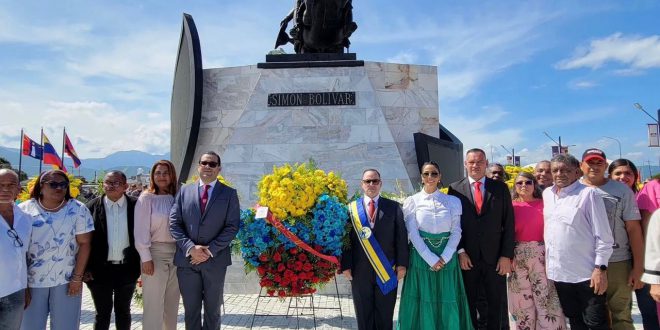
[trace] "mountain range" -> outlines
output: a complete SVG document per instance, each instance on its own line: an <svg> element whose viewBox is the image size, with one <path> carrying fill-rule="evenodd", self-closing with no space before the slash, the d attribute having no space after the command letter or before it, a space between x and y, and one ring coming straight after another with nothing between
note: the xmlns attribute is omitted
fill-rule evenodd
<svg viewBox="0 0 660 330"><path fill-rule="evenodd" d="M89 180L91 180L109 170L121 170L128 176L135 176L140 170L147 174L154 162L161 159L170 159L170 154L155 155L140 151L132 150L130 151L119 151L102 158L93 158L81 159L81 167L74 169L73 164L70 158L65 157L64 162L68 170L76 175L82 176ZM39 160L31 158L23 155L22 160L21 169L30 177L36 175L39 171ZM16 170L19 165L19 149L4 147L0 146L0 156L9 161ZM43 164L41 169L48 169L52 166Z"/></svg>

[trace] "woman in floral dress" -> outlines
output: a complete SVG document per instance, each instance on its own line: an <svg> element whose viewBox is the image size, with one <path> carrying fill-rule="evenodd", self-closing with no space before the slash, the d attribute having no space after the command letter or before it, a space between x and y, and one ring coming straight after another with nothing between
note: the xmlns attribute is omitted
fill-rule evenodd
<svg viewBox="0 0 660 330"><path fill-rule="evenodd" d="M543 204L541 197L541 191L536 180L532 174L521 171L516 178L514 190L512 196L515 219L515 234L516 246L514 250L513 271L507 280L508 298L508 305L510 316L510 329L528 330L551 329L566 329L566 323L554 285L547 279L545 269L545 248L543 238L544 231Z"/></svg>
<svg viewBox="0 0 660 330"><path fill-rule="evenodd" d="M29 330L38 329L46 329L47 320L50 315L50 330L71 330L79 328L82 296L82 285L83 275L90 253L91 233L94 229L94 224L90 213L86 206L72 197L70 193L70 183L66 173L59 170L51 170L41 174L31 193L31 198L18 206L32 217L33 228L28 250L28 274L29 304L24 314L21 329Z"/></svg>

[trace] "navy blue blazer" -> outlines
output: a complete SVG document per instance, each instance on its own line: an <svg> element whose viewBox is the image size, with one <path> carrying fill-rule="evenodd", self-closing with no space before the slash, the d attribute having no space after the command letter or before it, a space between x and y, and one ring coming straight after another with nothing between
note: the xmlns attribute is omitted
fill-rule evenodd
<svg viewBox="0 0 660 330"><path fill-rule="evenodd" d="M177 250L173 261L177 267L192 267L190 260L186 255L187 251L195 245L207 245L213 256L210 260L199 265L197 267L227 266L231 264L231 257L230 244L238 232L240 221L240 207L236 190L217 181L207 202L206 211L202 215L200 203L199 180L194 183L185 185L179 190L175 198L170 214L170 231L177 244Z"/></svg>

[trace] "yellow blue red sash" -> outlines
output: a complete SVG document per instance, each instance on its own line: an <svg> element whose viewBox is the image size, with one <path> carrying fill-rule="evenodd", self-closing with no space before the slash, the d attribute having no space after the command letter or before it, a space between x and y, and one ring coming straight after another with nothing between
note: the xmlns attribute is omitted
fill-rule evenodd
<svg viewBox="0 0 660 330"><path fill-rule="evenodd" d="M364 207L362 197L357 200L349 203L349 209L352 223L358 237L361 245L377 276L377 283L381 291L384 295L396 289L397 285L397 278L392 264L388 259L372 233Z"/></svg>

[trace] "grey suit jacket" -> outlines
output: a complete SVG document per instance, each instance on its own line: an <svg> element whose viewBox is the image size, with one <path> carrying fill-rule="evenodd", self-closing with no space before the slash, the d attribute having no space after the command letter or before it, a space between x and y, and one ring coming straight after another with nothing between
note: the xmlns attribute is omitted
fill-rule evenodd
<svg viewBox="0 0 660 330"><path fill-rule="evenodd" d="M173 261L177 267L192 267L190 260L186 255L187 251L195 245L207 245L213 256L209 261L203 263L197 267L227 266L231 264L230 244L238 232L240 220L240 207L236 190L217 181L206 206L206 210L202 215L200 203L200 196L197 182L183 186L176 195L174 203L170 213L170 231L177 244L177 250Z"/></svg>

